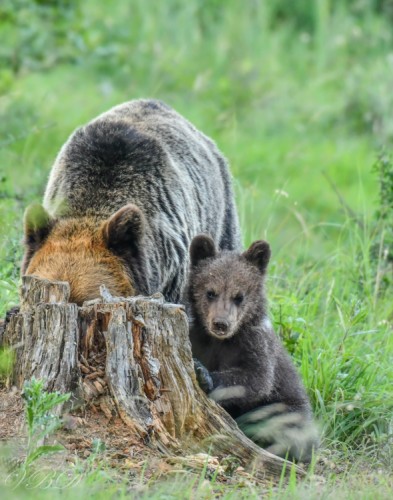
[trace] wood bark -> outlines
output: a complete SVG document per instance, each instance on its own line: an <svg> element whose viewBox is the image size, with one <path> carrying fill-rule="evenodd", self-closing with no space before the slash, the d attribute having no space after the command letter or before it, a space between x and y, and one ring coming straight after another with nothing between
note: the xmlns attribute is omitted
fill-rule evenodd
<svg viewBox="0 0 393 500"><path fill-rule="evenodd" d="M45 380L47 390L73 393L71 399L58 411L71 413L80 406L95 402L109 419L119 415L131 432L150 446L169 454L188 453L203 451L223 457L229 455L237 458L242 466L251 471L258 477L276 477L281 474L285 461L259 448L242 433L229 415L218 405L207 397L199 387L195 377L186 315L181 305L165 303L162 296L121 298L111 296L105 289L101 290L102 298L86 303L81 307L69 302L69 287L67 283L46 281L30 276L24 276L21 289L20 311L9 319L0 342L15 351L15 363L9 384L22 388L24 382L34 376ZM288 472L294 464L287 464ZM303 473L300 468L296 468L299 474Z"/></svg>

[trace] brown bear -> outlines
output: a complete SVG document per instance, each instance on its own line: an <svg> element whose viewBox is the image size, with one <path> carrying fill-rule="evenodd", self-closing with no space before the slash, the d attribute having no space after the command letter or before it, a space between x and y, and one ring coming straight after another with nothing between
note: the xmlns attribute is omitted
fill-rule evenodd
<svg viewBox="0 0 393 500"><path fill-rule="evenodd" d="M267 313L264 279L270 256L270 247L266 241L256 241L243 253L226 251L218 252L213 239L205 235L199 235L193 239L190 249L191 265L185 297L190 319L190 336L197 378L202 388L229 412L246 434L259 445L278 455L298 461L309 462L318 441L316 428L313 423L310 402L294 365L275 334Z"/></svg>
<svg viewBox="0 0 393 500"><path fill-rule="evenodd" d="M161 292L168 301L177 302L183 290L188 266L188 249L192 237L203 231L212 235L219 248L231 250L240 247L240 233L227 163L213 142L167 105L159 101L142 99L125 103L115 107L74 132L59 153L51 172L42 205L32 205L26 211L24 224L26 249L21 272L52 280L69 281L71 290L71 301L81 304L85 301L99 296L99 285L104 284L113 295L125 296Z"/></svg>

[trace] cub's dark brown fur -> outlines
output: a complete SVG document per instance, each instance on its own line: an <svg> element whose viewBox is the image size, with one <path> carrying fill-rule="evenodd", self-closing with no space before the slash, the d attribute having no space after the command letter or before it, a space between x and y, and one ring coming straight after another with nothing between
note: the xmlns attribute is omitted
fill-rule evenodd
<svg viewBox="0 0 393 500"><path fill-rule="evenodd" d="M197 376L203 389L221 404L239 422L245 433L260 445L281 456L289 455L292 459L309 461L317 441L315 428L313 424L310 403L295 367L276 336L267 315L264 280L270 256L270 247L265 241L256 241L245 253L225 252L218 253L212 238L201 235L194 238L191 245L191 267L186 294L190 318L190 334Z"/></svg>

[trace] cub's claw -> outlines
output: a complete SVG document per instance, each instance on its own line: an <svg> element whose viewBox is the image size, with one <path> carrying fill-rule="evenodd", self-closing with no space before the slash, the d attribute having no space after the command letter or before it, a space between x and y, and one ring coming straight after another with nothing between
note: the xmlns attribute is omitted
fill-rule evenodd
<svg viewBox="0 0 393 500"><path fill-rule="evenodd" d="M205 393L209 394L213 389L213 381L211 376L209 372L203 364L197 359L193 357L194 363L194 368L197 380L200 386Z"/></svg>

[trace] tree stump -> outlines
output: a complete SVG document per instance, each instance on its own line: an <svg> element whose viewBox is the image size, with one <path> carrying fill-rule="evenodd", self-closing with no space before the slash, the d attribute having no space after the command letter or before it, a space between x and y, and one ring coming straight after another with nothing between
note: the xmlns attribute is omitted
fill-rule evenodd
<svg viewBox="0 0 393 500"><path fill-rule="evenodd" d="M105 288L101 289L102 298L87 302L81 307L69 302L69 283L42 280L31 276L25 276L22 283L19 312L11 316L0 339L0 343L15 350L15 362L9 384L22 388L24 382L32 377L44 379L48 391L72 392L72 397L59 412L68 413L95 400L108 419L118 415L133 434L143 442L165 453L174 454L202 451L223 457L229 455L237 458L242 466L260 478L276 477L281 474L285 461L259 448L242 433L229 415L200 389L195 377L186 315L182 306L165 303L160 293L149 297L138 296L127 298L112 297ZM288 471L295 466L287 464ZM302 470L296 467L298 473L303 474Z"/></svg>

